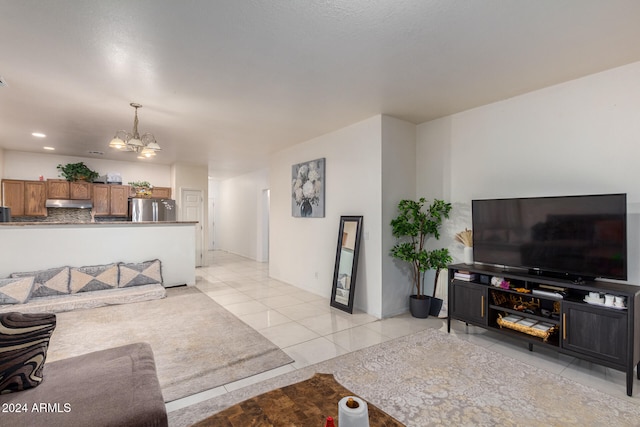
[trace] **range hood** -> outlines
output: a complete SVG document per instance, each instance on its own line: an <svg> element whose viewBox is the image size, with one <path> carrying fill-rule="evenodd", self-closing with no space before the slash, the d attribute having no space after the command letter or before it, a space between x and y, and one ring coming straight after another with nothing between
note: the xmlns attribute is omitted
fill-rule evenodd
<svg viewBox="0 0 640 427"><path fill-rule="evenodd" d="M78 200L56 199L46 199L46 208L74 208L87 209L92 208L92 200Z"/></svg>

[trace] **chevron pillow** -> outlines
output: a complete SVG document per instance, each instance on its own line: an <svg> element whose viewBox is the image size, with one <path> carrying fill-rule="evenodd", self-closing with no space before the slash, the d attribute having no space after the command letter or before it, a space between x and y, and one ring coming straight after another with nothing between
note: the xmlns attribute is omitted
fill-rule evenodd
<svg viewBox="0 0 640 427"><path fill-rule="evenodd" d="M144 285L149 284L163 283L161 268L161 263L158 259L139 263L119 263L119 282L118 287L122 288L127 287Z"/></svg>
<svg viewBox="0 0 640 427"><path fill-rule="evenodd" d="M31 276L35 277L33 290L30 297L38 297L68 294L70 294L69 285L70 270L68 266L31 272L12 273L11 278L22 277L26 277Z"/></svg>
<svg viewBox="0 0 640 427"><path fill-rule="evenodd" d="M74 293L117 288L118 284L119 271L118 264L112 264L91 266L75 267L70 268L70 290L72 294Z"/></svg>
<svg viewBox="0 0 640 427"><path fill-rule="evenodd" d="M20 391L35 387L43 381L43 370L50 338L56 326L56 315L51 313L24 314L15 312L0 313L0 394L3 394Z"/></svg>
<svg viewBox="0 0 640 427"><path fill-rule="evenodd" d="M5 304L21 304L26 302L30 297L34 284L34 276L29 277L13 278L0 279L0 305Z"/></svg>

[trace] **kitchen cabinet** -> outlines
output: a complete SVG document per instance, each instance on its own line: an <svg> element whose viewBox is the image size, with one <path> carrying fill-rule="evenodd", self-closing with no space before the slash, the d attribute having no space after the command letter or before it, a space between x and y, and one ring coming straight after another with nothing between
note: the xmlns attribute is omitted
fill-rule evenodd
<svg viewBox="0 0 640 427"><path fill-rule="evenodd" d="M171 188L169 187L156 187L152 188L152 198L171 199Z"/></svg>
<svg viewBox="0 0 640 427"><path fill-rule="evenodd" d="M87 200L91 199L92 184L85 181L76 181L70 182L66 180L47 180L47 199L58 199Z"/></svg>
<svg viewBox="0 0 640 427"><path fill-rule="evenodd" d="M66 180L47 180L47 199L69 199L69 182Z"/></svg>
<svg viewBox="0 0 640 427"><path fill-rule="evenodd" d="M10 208L12 217L24 216L25 196L24 181L12 180L2 180L2 205Z"/></svg>
<svg viewBox="0 0 640 427"><path fill-rule="evenodd" d="M88 182L84 181L74 181L69 183L69 198L73 200L87 200L91 199L92 184Z"/></svg>
<svg viewBox="0 0 640 427"><path fill-rule="evenodd" d="M128 201L130 186L105 184L93 184L93 212L95 216L113 216L126 217L128 213Z"/></svg>
<svg viewBox="0 0 640 427"><path fill-rule="evenodd" d="M10 208L12 217L27 216L47 216L46 201L46 183L43 181L2 180L3 196L3 205Z"/></svg>
<svg viewBox="0 0 640 427"><path fill-rule="evenodd" d="M24 216L47 216L46 199L46 183L43 181L24 181L24 195L25 199L24 212Z"/></svg>
<svg viewBox="0 0 640 427"><path fill-rule="evenodd" d="M106 216L110 215L110 189L111 185L107 184L93 184L93 190L92 205L93 203L92 213L96 216Z"/></svg>
<svg viewBox="0 0 640 427"><path fill-rule="evenodd" d="M128 216L128 195L130 190L129 186L119 185L110 185L110 209L111 215L116 216Z"/></svg>

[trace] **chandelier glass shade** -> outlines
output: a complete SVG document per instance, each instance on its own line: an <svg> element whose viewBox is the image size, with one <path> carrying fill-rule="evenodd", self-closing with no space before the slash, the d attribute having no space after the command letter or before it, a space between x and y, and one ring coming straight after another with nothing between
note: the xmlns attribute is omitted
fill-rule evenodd
<svg viewBox="0 0 640 427"><path fill-rule="evenodd" d="M134 102L130 104L135 110L133 132L128 132L124 130L118 130L109 144L110 148L137 153L144 157L152 157L156 155L156 152L161 150L161 148L151 133L145 133L141 136L139 135L138 128L138 121L137 110L143 106Z"/></svg>

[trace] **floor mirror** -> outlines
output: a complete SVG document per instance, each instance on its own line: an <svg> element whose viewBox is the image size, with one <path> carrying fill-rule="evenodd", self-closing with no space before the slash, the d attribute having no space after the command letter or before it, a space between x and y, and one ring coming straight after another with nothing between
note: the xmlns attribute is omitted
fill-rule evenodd
<svg viewBox="0 0 640 427"><path fill-rule="evenodd" d="M336 256L330 305L336 308L352 313L353 309L358 258L362 229L363 216L341 216L340 220L337 244Z"/></svg>

